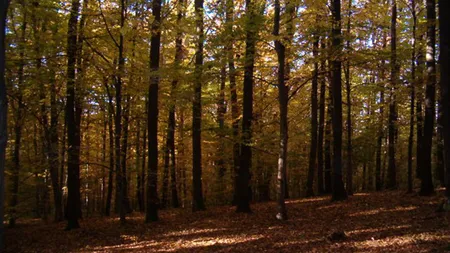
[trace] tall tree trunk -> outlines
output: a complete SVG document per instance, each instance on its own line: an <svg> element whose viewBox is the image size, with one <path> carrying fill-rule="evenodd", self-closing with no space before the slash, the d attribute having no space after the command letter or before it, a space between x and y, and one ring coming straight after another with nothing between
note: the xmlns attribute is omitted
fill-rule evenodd
<svg viewBox="0 0 450 253"><path fill-rule="evenodd" d="M421 179L421 173L423 164L422 159L423 161L423 129L424 125L423 114L423 109L424 98L423 94L424 78L424 54L422 45L418 48L417 63L417 74L416 97L416 109L417 141L416 139L417 144L416 151L417 156L416 163L416 178ZM419 36L420 39L423 39L422 36ZM421 43L416 43L419 45Z"/></svg>
<svg viewBox="0 0 450 253"><path fill-rule="evenodd" d="M353 130L352 125L352 118L351 107L352 103L351 98L350 61L348 55L347 56L345 67L345 81L346 85L347 107L347 168L346 183L347 191L348 195L353 195L353 170L352 165L353 167L352 156L352 134ZM347 29L347 33L346 50L349 55L350 54L351 48L350 40L351 32L351 22L352 4L352 0L348 0L348 14ZM371 176L369 173L369 178Z"/></svg>
<svg viewBox="0 0 450 253"><path fill-rule="evenodd" d="M285 84L285 57L286 48L280 37L280 21L281 17L280 10L280 0L275 0L274 28L273 33L275 37L275 48L278 60L278 81L280 120L280 140L279 149L278 168L277 179L278 211L276 218L280 220L287 220L287 212L285 204L286 177L287 157L288 133L288 88ZM285 4L289 6L289 3Z"/></svg>
<svg viewBox="0 0 450 253"><path fill-rule="evenodd" d="M321 76L319 79L320 81L320 91L319 114L318 138L317 154L318 158L318 164L317 168L318 172L318 193L321 194L325 193L324 184L324 161L323 148L325 117L325 102L326 84L324 75L326 67L325 64L325 60L322 60L320 68ZM325 48L324 37L322 39L321 46L322 52Z"/></svg>
<svg viewBox="0 0 450 253"><path fill-rule="evenodd" d="M79 159L79 143L77 133L75 106L76 95L75 90L76 73L75 72L77 56L77 48L78 20L80 4L80 0L72 0L72 6L68 26L68 34L67 57L68 61L67 68L66 109L68 145L68 163L67 167L68 179L67 178L68 195L66 211L66 218L68 222L66 229L69 230L79 228L78 220L81 214L80 178Z"/></svg>
<svg viewBox="0 0 450 253"><path fill-rule="evenodd" d="M252 141L252 128L253 106L253 82L254 68L256 48L256 37L255 4L252 0L246 0L246 14L247 16L245 29L246 31L246 47L244 63L244 83L243 106L242 129L242 138L240 150L240 164L238 176L237 203L237 207L236 212L251 213L250 204L251 196L250 183L251 177L250 170L252 162L252 151L251 147Z"/></svg>
<svg viewBox="0 0 450 253"><path fill-rule="evenodd" d="M439 13L440 37L440 72L441 76L440 80L442 101L443 113L443 129L447 129L443 131L444 145L444 161L446 169L446 189L445 194L447 198L447 203L450 204L450 131L448 131L450 124L450 102L449 104L450 96L449 90L450 84L450 16L447 15L450 8L450 2L445 0L439 0Z"/></svg>
<svg viewBox="0 0 450 253"><path fill-rule="evenodd" d="M140 212L145 212L145 196L146 170L146 164L147 144L147 124L144 124L143 142L142 157L142 165L140 175L140 185L139 189L140 199L139 206ZM148 107L148 101L149 100L145 99L145 115L147 115Z"/></svg>
<svg viewBox="0 0 450 253"><path fill-rule="evenodd" d="M147 223L158 220L158 207L159 203L157 189L157 178L158 156L158 141L157 137L158 129L158 97L159 83L160 79L158 74L160 57L161 25L161 0L154 0L152 3L152 14L154 18L152 25L150 55L150 68L151 74L150 79L148 101L147 121L148 131L148 162L147 185L147 194L146 217L145 222Z"/></svg>
<svg viewBox="0 0 450 253"><path fill-rule="evenodd" d="M317 91L318 85L318 71L319 65L318 60L318 56L319 38L317 34L313 34L313 50L314 66L312 82L311 93L311 137L309 159L309 167L307 181L306 197L314 196L313 184L314 178L314 174L316 165L317 145L317 127L318 122L317 117L318 111Z"/></svg>
<svg viewBox="0 0 450 253"><path fill-rule="evenodd" d="M226 68L225 64L221 67L220 76L220 80L219 97L217 101L218 128L218 138L217 159L216 163L217 165L217 180L216 184L217 190L217 198L221 201L225 199L225 191L224 178L226 171L226 166L224 157L225 149L225 144L224 146L225 138L225 120L226 106L225 95L226 73Z"/></svg>
<svg viewBox="0 0 450 253"><path fill-rule="evenodd" d="M332 73L331 86L333 101L333 111L332 115L333 135L333 163L334 167L333 176L332 200L338 201L347 199L347 193L344 186L342 178L342 98L341 75L341 60L339 59L342 49L341 26L341 0L333 0L332 5L333 24L332 33L332 47L333 57L331 61Z"/></svg>
<svg viewBox="0 0 450 253"><path fill-rule="evenodd" d="M233 30L234 20L234 0L226 0L226 20L225 26L227 37L228 35L225 49L227 53L228 69L228 74L230 86L230 95L231 111L232 127L233 149L233 157L234 189L233 204L237 204L237 186L239 169L240 157L239 127L239 108L237 98L236 76L236 72L234 60L234 34Z"/></svg>
<svg viewBox="0 0 450 253"><path fill-rule="evenodd" d="M2 0L0 3L0 249L4 249L4 227L3 223L4 215L4 192L5 188L4 181L5 161L5 157L7 141L7 99L6 95L5 72L5 42L6 20L7 12L9 5L9 0Z"/></svg>
<svg viewBox="0 0 450 253"><path fill-rule="evenodd" d="M416 71L416 63L415 65L416 57L416 33L417 21L416 8L416 4L415 0L411 0L411 6L413 22L413 39L411 61L411 77L410 86L411 90L410 99L410 125L408 141L408 193L413 193L413 178L412 174L413 154L414 130L415 105L415 99Z"/></svg>
<svg viewBox="0 0 450 253"><path fill-rule="evenodd" d="M110 92L107 84L105 84L105 87L107 91L108 99L108 121L109 143L109 166L108 187L106 200L105 207L105 216L110 216L112 198L113 186L113 180L115 168L114 166L115 161L114 152L114 136L113 121L115 112L114 111L113 98Z"/></svg>
<svg viewBox="0 0 450 253"><path fill-rule="evenodd" d="M426 0L427 16L427 43L426 56L427 78L425 101L425 117L424 126L423 149L423 165L421 169L421 184L420 195L430 195L435 192L432 180L432 141L434 129L435 109L435 98L436 74L435 57L436 31L435 27L436 25L435 0Z"/></svg>
<svg viewBox="0 0 450 253"><path fill-rule="evenodd" d="M18 203L19 178L20 166L20 153L21 141L23 122L23 115L24 111L23 96L22 92L24 80L24 52L26 40L25 41L27 22L27 18L26 20L27 12L25 2L21 1L22 8L24 13L23 22L21 26L20 32L19 53L19 68L17 73L18 77L17 92L17 111L15 116L14 125L14 143L13 162L11 180L11 189L9 202L10 214L9 223L9 227L14 227L16 222L17 216L17 212L16 207Z"/></svg>
<svg viewBox="0 0 450 253"><path fill-rule="evenodd" d="M193 204L192 209L195 211L204 210L205 208L203 197L202 184L202 163L201 134L202 108L201 93L202 89L203 55L204 34L203 11L203 0L195 0L195 8L197 35L195 59L195 69L194 73L195 77L194 86L193 113L192 127L193 163L193 169L192 173L193 181Z"/></svg>
<svg viewBox="0 0 450 253"><path fill-rule="evenodd" d="M331 152L331 142L332 138L331 134L332 124L332 106L333 100L331 90L331 86L328 90L329 95L327 101L328 99L327 110L327 116L325 130L325 135L324 154L325 160L324 175L324 179L325 193L330 193L332 192L331 167L331 161L332 163L331 157L332 153Z"/></svg>
<svg viewBox="0 0 450 253"><path fill-rule="evenodd" d="M130 95L127 94L125 97L125 106L123 109L123 127L122 150L121 154L122 156L121 160L122 164L121 166L122 172L123 199L122 198L123 208L125 213L130 213L132 211L128 194L128 182L127 165L128 143L129 130L130 114L131 105L130 104Z"/></svg>
<svg viewBox="0 0 450 253"><path fill-rule="evenodd" d="M392 0L391 30L391 80L389 108L389 140L388 147L389 159L387 175L386 186L387 189L394 189L397 187L396 172L396 161L395 157L396 149L395 151L396 137L395 139L397 128L397 116L396 99L396 95L398 76L397 49L397 34L396 30L397 22L397 5L396 0Z"/></svg>

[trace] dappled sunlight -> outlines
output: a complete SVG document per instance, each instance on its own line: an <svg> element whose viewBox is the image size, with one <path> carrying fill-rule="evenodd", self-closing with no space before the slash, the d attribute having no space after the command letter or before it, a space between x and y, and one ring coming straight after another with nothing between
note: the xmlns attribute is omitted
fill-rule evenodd
<svg viewBox="0 0 450 253"><path fill-rule="evenodd" d="M358 229L347 232L348 235L356 235L364 233L378 233L392 230L407 229L413 227L410 225L400 225L396 226L391 226L374 228L362 229Z"/></svg>
<svg viewBox="0 0 450 253"><path fill-rule="evenodd" d="M424 232L426 233L413 234L409 234L401 236L394 236L381 239L377 239L373 238L372 239L353 243L353 246L359 249L372 249L388 247L400 246L404 246L412 244L416 244L426 242L433 242L444 241L450 242L450 235L446 234L432 233Z"/></svg>
<svg viewBox="0 0 450 253"><path fill-rule="evenodd" d="M349 214L350 217L362 216L379 214L382 213L395 212L410 211L415 210L419 207L415 206L409 206L407 207L398 207L391 209L382 208L365 211L357 212L358 213Z"/></svg>
<svg viewBox="0 0 450 253"><path fill-rule="evenodd" d="M163 235L165 236L162 237L168 237L185 236L194 235L206 233L218 232L222 232L228 230L227 229L220 229L187 229L179 231L170 232Z"/></svg>
<svg viewBox="0 0 450 253"><path fill-rule="evenodd" d="M327 200L329 200L329 197L316 197L312 198L298 199L292 200L288 200L287 199L286 204L297 204L304 203L317 202Z"/></svg>

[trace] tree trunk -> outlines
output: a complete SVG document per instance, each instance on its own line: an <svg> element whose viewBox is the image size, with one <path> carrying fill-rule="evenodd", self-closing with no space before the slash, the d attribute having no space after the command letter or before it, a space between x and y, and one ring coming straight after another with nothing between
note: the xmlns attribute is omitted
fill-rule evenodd
<svg viewBox="0 0 450 253"><path fill-rule="evenodd" d="M345 70L346 95L347 97L347 165L346 186L348 195L353 195L353 170L352 165L353 167L352 160L352 134L353 130L352 126L352 122L351 105L352 105L351 96L350 63L349 56L347 56ZM348 40L347 38L346 46L347 54L350 54L351 48L350 42L351 22L352 4L352 0L348 0L348 15L347 30L347 34ZM369 173L369 177L371 176Z"/></svg>
<svg viewBox="0 0 450 253"><path fill-rule="evenodd" d="M319 78L320 82L320 91L319 114L318 138L317 154L318 158L318 164L317 168L318 172L318 192L321 196L321 194L325 193L324 184L324 165L323 144L324 136L325 114L325 101L326 85L325 78L326 77L322 76ZM326 67L325 64L326 64L324 60L322 60L320 68L320 72L324 75ZM322 38L321 49L324 50L325 48L324 38Z"/></svg>
<svg viewBox="0 0 450 253"><path fill-rule="evenodd" d="M324 150L325 162L324 173L325 193L330 193L332 192L331 171L331 154L331 142L332 138L331 134L332 124L332 105L333 101L332 97L331 88L330 86L328 93L329 91L327 110L327 116L325 130L325 139Z"/></svg>
<svg viewBox="0 0 450 253"><path fill-rule="evenodd" d="M413 23L413 42L412 46L411 67L411 77L410 86L411 90L410 99L410 125L408 141L408 193L413 193L413 178L412 174L413 154L414 130L415 105L415 95L416 75L415 70L416 72L416 63L415 65L416 57L416 29L417 25L416 6L415 0L411 0L411 4ZM416 154L419 155L421 154Z"/></svg>
<svg viewBox="0 0 450 253"><path fill-rule="evenodd" d="M389 159L387 175L386 186L387 189L394 189L397 187L396 174L395 143L396 145L395 139L397 128L397 116L396 99L396 95L398 76L397 49L397 35L396 31L397 21L397 5L396 0L392 0L391 32L391 80L389 108L389 140L388 147Z"/></svg>
<svg viewBox="0 0 450 253"><path fill-rule="evenodd" d="M344 186L342 178L342 98L341 75L341 60L339 59L342 49L341 26L341 0L333 0L332 7L333 22L332 35L332 46L333 58L331 61L332 73L331 86L333 101L332 123L333 127L333 162L334 168L333 175L332 196L332 200L337 201L347 199L347 193Z"/></svg>
<svg viewBox="0 0 450 253"><path fill-rule="evenodd" d="M225 192L224 177L226 172L226 168L224 156L225 152L225 119L226 107L225 94L226 72L226 65L222 65L220 73L220 80L219 97L217 101L218 128L218 136L219 140L217 151L217 162L216 160L217 168L217 180L216 184L217 194L217 199L220 201L225 200Z"/></svg>
<svg viewBox="0 0 450 253"><path fill-rule="evenodd" d="M0 249L4 249L4 229L3 225L4 213L4 192L5 188L4 181L5 161L5 157L7 141L7 99L6 95L5 72L5 42L6 20L7 12L9 5L9 0L2 0L0 3Z"/></svg>
<svg viewBox="0 0 450 253"><path fill-rule="evenodd" d="M113 188L114 167L115 158L114 155L114 137L113 120L115 112L114 113L113 98L109 91L107 84L105 86L107 90L108 98L108 121L109 143L109 166L108 187L106 200L105 207L105 216L110 216L111 205Z"/></svg>
<svg viewBox="0 0 450 253"><path fill-rule="evenodd" d="M280 220L287 220L287 213L285 203L286 178L287 156L288 134L288 88L285 84L285 55L286 49L280 38L280 21L281 17L280 10L280 0L275 0L274 29L273 34L276 38L274 42L278 60L278 86L279 96L280 124L280 140L279 149L278 168L277 179L278 211L276 218Z"/></svg>
<svg viewBox="0 0 450 253"><path fill-rule="evenodd" d="M68 60L67 71L66 107L68 146L68 163L67 167L68 179L67 178L68 195L66 211L66 218L68 222L66 229L69 230L79 228L78 220L81 214L80 183L79 154L79 134L77 137L75 105L76 96L75 91L76 72L75 74L77 55L77 35L78 26L77 28L80 4L80 0L72 0L72 6L68 26L68 35L67 56Z"/></svg>
<svg viewBox="0 0 450 253"><path fill-rule="evenodd" d="M23 22L20 29L21 33L20 35L19 50L19 68L17 73L18 77L17 92L17 111L15 116L14 125L14 143L13 162L11 180L11 189L9 202L10 214L9 223L9 227L14 227L17 217L17 212L16 207L18 203L19 178L20 166L20 152L21 140L23 124L23 118L24 108L22 91L23 87L24 79L24 52L26 40L25 38L26 34L27 21L26 17L27 12L25 4L23 1L21 1L22 7L24 13Z"/></svg>
<svg viewBox="0 0 450 253"><path fill-rule="evenodd" d="M319 66L318 61L318 56L319 38L317 34L313 34L313 50L314 66L312 82L311 93L311 137L309 157L309 168L308 172L307 183L306 196L309 197L314 196L313 184L314 178L314 174L316 165L317 145L317 127L318 122L317 118L318 108L317 94L318 82L318 70Z"/></svg>
<svg viewBox="0 0 450 253"><path fill-rule="evenodd" d="M195 69L194 73L195 77L194 86L193 115L192 125L193 165L193 169L192 173L193 177L193 205L192 207L193 211L205 210L202 188L202 173L201 134L202 112L202 101L201 101L203 62L204 27L203 18L203 0L195 0L195 9L197 33L195 60Z"/></svg>
<svg viewBox="0 0 450 253"><path fill-rule="evenodd" d="M449 104L450 96L449 90L450 82L450 16L447 15L450 8L450 2L445 0L439 0L439 17L440 31L439 35L440 39L440 69L441 78L440 80L441 90L443 113L443 128L447 131L443 131L444 145L444 161L446 169L446 189L445 194L447 198L447 203L450 203L450 131L448 131L450 124L450 102Z"/></svg>
<svg viewBox="0 0 450 253"><path fill-rule="evenodd" d="M423 156L421 172L421 184L420 195L430 195L434 193L434 188L432 180L432 141L434 129L435 109L435 97L436 75L435 57L436 31L435 27L436 25L435 0L426 0L427 16L427 43L426 56L427 78L425 101L425 118L424 125L423 148Z"/></svg>
<svg viewBox="0 0 450 253"><path fill-rule="evenodd" d="M126 94L125 101L125 107L123 110L123 130L122 146L122 150L121 154L122 156L121 160L122 164L121 166L122 172L123 199L122 198L123 208L125 213L130 213L132 211L128 194L128 185L127 162L128 144L130 113L130 96Z"/></svg>
<svg viewBox="0 0 450 253"><path fill-rule="evenodd" d="M243 106L242 129L242 135L240 159L240 164L237 183L237 207L236 212L250 213L251 211L250 207L251 193L250 183L251 177L250 170L252 162L252 151L251 147L252 141L252 128L253 106L253 81L254 67L256 48L256 36L255 9L255 3L250 0L246 0L246 9L247 21L245 29L246 31L246 47L244 63L244 81Z"/></svg>
<svg viewBox="0 0 450 253"><path fill-rule="evenodd" d="M161 0L154 0L152 3L152 14L154 18L152 24L150 56L150 79L148 101L147 121L148 131L148 161L147 188L146 223L158 220L158 209L159 203L157 189L157 179L158 157L158 140L157 136L158 130L158 94L160 78L157 72L159 69L160 54L161 28L160 21L161 23Z"/></svg>

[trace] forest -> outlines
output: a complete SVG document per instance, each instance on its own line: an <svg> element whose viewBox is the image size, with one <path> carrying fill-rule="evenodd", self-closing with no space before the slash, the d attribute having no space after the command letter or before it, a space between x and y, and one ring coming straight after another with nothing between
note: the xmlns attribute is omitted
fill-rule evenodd
<svg viewBox="0 0 450 253"><path fill-rule="evenodd" d="M450 15L450 0L94 0L0 0L0 252L404 252L450 252Z"/></svg>

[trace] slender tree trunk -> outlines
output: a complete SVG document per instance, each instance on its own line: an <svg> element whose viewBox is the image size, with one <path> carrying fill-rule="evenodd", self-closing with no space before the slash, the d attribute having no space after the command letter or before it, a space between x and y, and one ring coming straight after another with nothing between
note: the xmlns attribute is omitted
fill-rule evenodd
<svg viewBox="0 0 450 253"><path fill-rule="evenodd" d="M4 196L5 186L4 181L5 161L5 157L7 141L7 99L6 95L5 72L5 42L6 20L7 12L9 5L9 0L2 0L0 3L0 249L4 249L4 226L3 222L4 216Z"/></svg>
<svg viewBox="0 0 450 253"><path fill-rule="evenodd" d="M17 212L16 207L18 203L19 178L20 166L20 154L21 140L23 124L23 115L24 111L23 96L22 92L24 80L24 52L26 40L25 41L27 22L27 18L26 20L27 12L25 4L22 0L21 3L24 14L23 21L20 31L19 54L19 68L17 74L18 78L17 99L17 111L15 116L14 125L14 143L13 162L11 180L11 189L9 202L10 214L9 223L9 227L14 227L16 222L17 216Z"/></svg>
<svg viewBox="0 0 450 253"><path fill-rule="evenodd" d="M143 142L142 157L142 165L140 175L140 185L139 190L140 198L139 207L141 212L145 212L145 184L147 180L146 179L146 164L147 144L147 124L144 124ZM148 102L146 98L145 105L145 115L147 115L148 107Z"/></svg>
<svg viewBox="0 0 450 253"><path fill-rule="evenodd" d="M226 68L225 64L221 67L220 76L220 80L219 97L217 103L218 127L218 135L219 141L217 151L217 180L216 185L218 193L217 197L219 201L225 200L225 190L224 179L226 171L225 158L224 160L225 148L224 144L225 140L225 120L226 106L225 95L226 73Z"/></svg>
<svg viewBox="0 0 450 253"><path fill-rule="evenodd" d="M193 169L192 173L193 177L193 205L192 207L193 211L205 210L203 197L202 184L202 163L201 134L202 112L202 101L201 101L203 62L204 30L203 15L203 0L195 0L195 9L197 33L195 60L195 68L194 75L195 73L194 90L193 110L192 131Z"/></svg>
<svg viewBox="0 0 450 253"><path fill-rule="evenodd" d="M333 176L332 200L338 201L347 199L347 193L344 186L342 178L342 103L341 70L341 60L339 59L342 49L341 26L341 0L334 0L332 4L333 25L332 32L332 45L333 59L331 60L332 72L331 86L333 101L333 111L332 115L333 135L333 163L334 167Z"/></svg>
<svg viewBox="0 0 450 253"><path fill-rule="evenodd" d="M253 83L254 67L256 48L256 38L255 7L255 3L250 0L246 0L246 9L247 21L245 29L246 29L246 47L244 63L244 83L243 106L242 129L242 140L240 150L240 164L238 176L237 207L236 212L251 213L250 205L251 195L250 185L251 175L250 170L252 162L252 151L251 147L252 139L252 128L253 106Z"/></svg>
<svg viewBox="0 0 450 253"><path fill-rule="evenodd" d="M413 23L413 38L411 62L411 77L410 86L411 90L410 99L411 103L410 104L410 125L408 141L408 193L413 193L413 178L412 174L413 154L414 130L415 105L415 99L416 71L416 63L415 65L416 57L416 29L417 25L416 6L415 0L411 0L411 4ZM421 154L416 154L419 155Z"/></svg>
<svg viewBox="0 0 450 253"><path fill-rule="evenodd" d="M157 178L158 156L158 141L157 137L158 129L158 94L160 78L157 72L159 70L161 31L161 0L154 0L152 3L152 14L154 19L152 23L150 58L150 68L151 74L150 79L148 101L147 123L148 129L148 161L147 188L146 223L158 220L158 209L159 203L157 189Z"/></svg>
<svg viewBox="0 0 450 253"><path fill-rule="evenodd" d="M352 125L352 118L351 107L352 103L351 98L350 61L347 55L345 70L346 95L347 97L347 168L346 183L347 191L348 195L353 195L353 170L352 165L353 167L352 156L352 134L353 130ZM348 11L347 34L348 38L346 42L346 48L347 54L350 54L351 48L350 36L351 30L351 22L352 4L352 0L348 0Z"/></svg>
<svg viewBox="0 0 450 253"><path fill-rule="evenodd" d="M423 156L421 172L421 184L420 195L430 195L434 193L434 188L432 180L432 141L434 129L435 109L435 98L436 74L435 57L436 31L435 27L436 25L435 0L426 0L427 16L427 48L426 53L427 81L425 99L425 117L424 126L423 149Z"/></svg>
<svg viewBox="0 0 450 253"><path fill-rule="evenodd" d="M332 138L331 134L332 124L332 100L331 88L330 86L329 92L327 110L327 117L325 129L325 139L324 150L325 162L324 173L325 193L330 193L332 192L331 167L331 142Z"/></svg>
<svg viewBox="0 0 450 253"><path fill-rule="evenodd" d="M450 82L450 16L447 15L450 8L450 2L445 0L439 0L439 13L440 37L440 72L441 76L440 80L442 101L443 113L443 128L446 131L443 131L444 145L444 161L446 169L446 189L445 194L447 198L447 203L450 204L450 131L448 131L450 124L450 102L449 104L450 96L449 90Z"/></svg>
<svg viewBox="0 0 450 253"><path fill-rule="evenodd" d="M67 53L68 63L67 67L66 112L67 121L68 143L68 163L67 167L68 178L67 182L68 190L68 195L66 211L66 218L68 222L66 229L69 230L79 228L78 220L81 214L80 183L79 154L79 147L77 139L75 104L76 97L75 96L75 73L77 54L77 27L80 4L80 0L73 0L68 25L68 38Z"/></svg>
<svg viewBox="0 0 450 253"><path fill-rule="evenodd" d="M127 165L128 143L130 115L130 96L126 94L125 101L125 107L123 110L123 127L122 150L121 154L122 156L121 160L122 164L121 166L122 172L122 182L123 190L122 188L123 194L123 200L122 198L123 208L125 213L130 213L132 211L128 194L128 182Z"/></svg>
<svg viewBox="0 0 450 253"><path fill-rule="evenodd" d="M285 204L286 177L287 157L288 133L288 88L285 84L285 55L286 49L280 38L280 27L281 13L280 0L275 0L275 4L274 27L273 34L276 38L274 42L278 60L278 82L280 119L280 139L278 163L277 184L278 206L278 211L276 218L280 220L287 220L287 212Z"/></svg>
<svg viewBox="0 0 450 253"><path fill-rule="evenodd" d="M308 172L307 183L306 196L309 197L314 196L313 184L314 178L314 174L316 165L317 147L317 126L318 122L317 118L318 108L317 94L318 82L318 71L319 65L318 60L318 56L319 38L317 34L313 34L313 50L314 66L312 82L311 93L311 137L309 159L309 168Z"/></svg>
<svg viewBox="0 0 450 253"><path fill-rule="evenodd" d="M389 159L386 184L386 189L394 189L397 187L396 172L395 145L397 126L396 90L397 90L398 71L397 54L397 34L396 30L397 22L397 5L396 0L392 0L391 32L391 80L389 108L389 142L388 146L389 154Z"/></svg>
<svg viewBox="0 0 450 253"><path fill-rule="evenodd" d="M106 200L105 207L105 216L110 216L111 206L113 187L113 180L115 168L114 165L115 160L114 153L114 134L113 123L114 113L113 98L108 89L108 121L109 143L109 166L108 187ZM108 88L107 84L105 87Z"/></svg>
<svg viewBox="0 0 450 253"><path fill-rule="evenodd" d="M234 0L226 0L226 22L225 26L227 37L226 47L228 66L228 74L230 85L230 96L231 110L232 126L233 148L234 189L233 204L237 204L237 186L239 169L240 157L239 127L239 108L237 98L236 76L236 72L234 60L234 34L233 30L234 20Z"/></svg>
<svg viewBox="0 0 450 253"><path fill-rule="evenodd" d="M318 138L317 154L318 158L318 164L317 168L318 172L318 192L321 196L321 194L325 193L324 184L324 165L323 144L324 136L325 114L325 99L326 87L325 78L326 77L322 76L319 78L320 82L320 91L319 114ZM324 60L322 60L320 68L320 73L325 73L326 64ZM321 49L324 50L325 48L325 43L323 42L324 38L322 38Z"/></svg>
<svg viewBox="0 0 450 253"><path fill-rule="evenodd" d="M417 138L416 142L417 142L416 152L417 156L416 163L416 178L420 179L421 177L423 164L422 159L423 161L423 129L424 125L423 114L423 109L424 98L423 93L424 77L424 54L423 49L421 46L418 50L417 61L417 75L416 98L416 112Z"/></svg>

